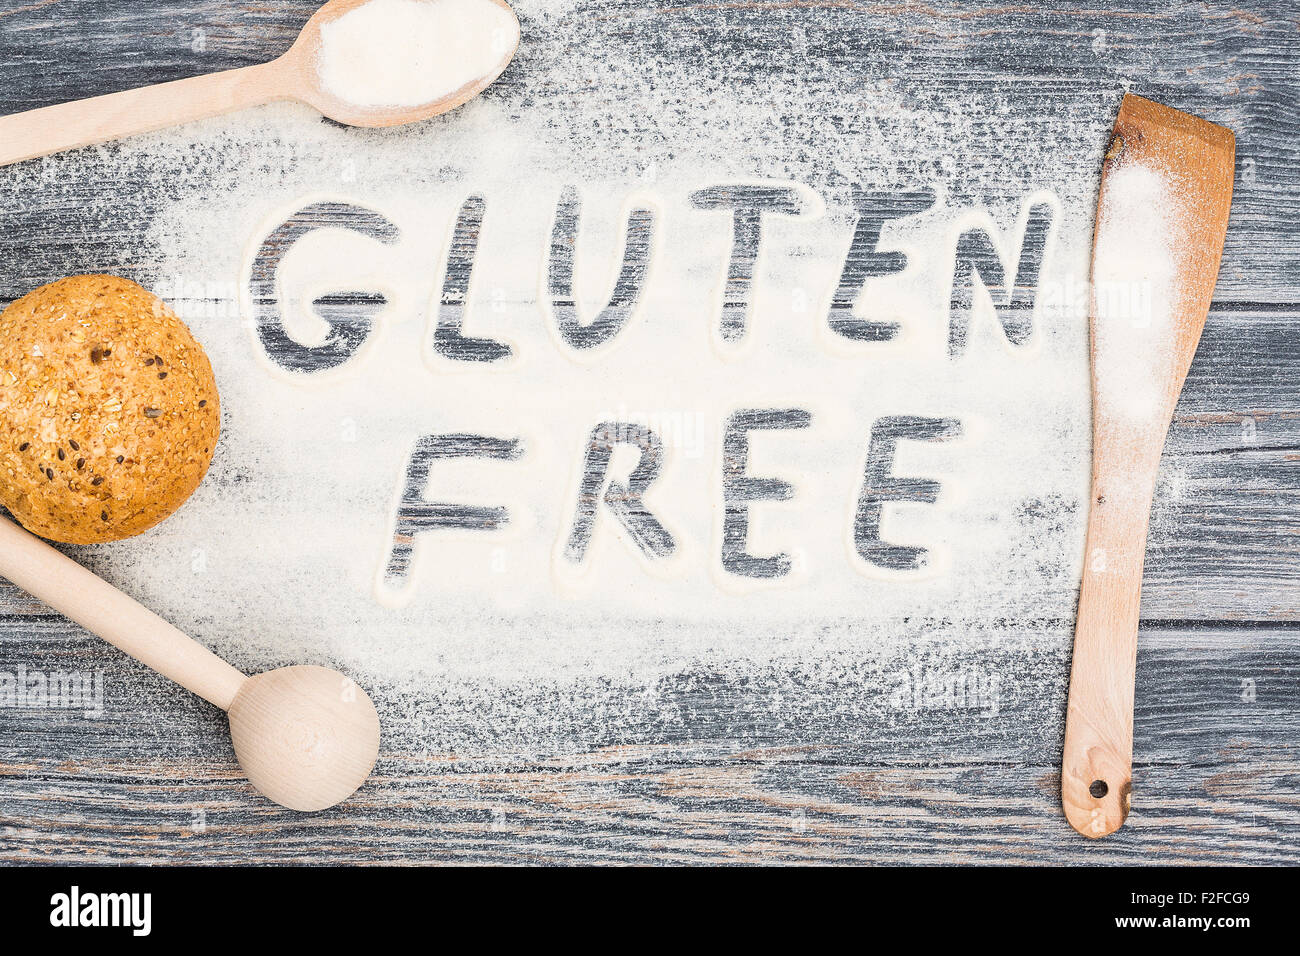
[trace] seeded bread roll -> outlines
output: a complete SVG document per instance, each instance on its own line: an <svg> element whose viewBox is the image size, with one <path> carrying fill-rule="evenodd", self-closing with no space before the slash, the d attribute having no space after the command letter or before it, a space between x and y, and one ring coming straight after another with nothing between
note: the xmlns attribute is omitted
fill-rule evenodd
<svg viewBox="0 0 1300 956"><path fill-rule="evenodd" d="M85 544L117 540L145 531L175 511L197 487L208 469L219 433L219 398L210 364L201 346L165 303L134 282L105 274L69 277L41 287L11 304L0 317L0 501L27 530L58 542Z"/></svg>

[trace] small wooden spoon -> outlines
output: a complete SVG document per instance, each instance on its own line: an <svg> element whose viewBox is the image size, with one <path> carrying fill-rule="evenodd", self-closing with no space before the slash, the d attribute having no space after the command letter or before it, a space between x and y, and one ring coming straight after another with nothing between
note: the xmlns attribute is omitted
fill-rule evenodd
<svg viewBox="0 0 1300 956"><path fill-rule="evenodd" d="M1094 240L1092 309L1093 466L1091 502L1072 665L1062 767L1062 802L1068 822L1081 834L1095 839L1120 829L1130 809L1135 661L1145 543L1157 471L1168 427L1208 313L1222 255L1233 187L1235 140L1229 129L1129 94L1123 100L1104 163ZM1115 247L1114 243L1140 261L1118 262L1118 273L1141 276L1144 256L1170 250L1159 279L1167 309L1144 325L1098 298L1126 291L1103 288L1099 265ZM1122 208L1128 194L1115 184L1120 173L1157 185L1164 202L1159 210ZM1153 234L1134 235L1135 224L1146 222Z"/></svg>
<svg viewBox="0 0 1300 956"><path fill-rule="evenodd" d="M368 0L330 0L313 15L287 53L267 63L115 93L0 117L0 166L69 149L90 145L280 100L298 100L310 104L331 119L351 126L374 127L402 125L426 119L458 107L485 89L504 71L518 48L518 31L493 70L439 99L414 107L390 108L355 106L335 97L322 87L318 67L322 27ZM514 13L505 0L485 0L508 11Z"/></svg>
<svg viewBox="0 0 1300 956"><path fill-rule="evenodd" d="M328 808L352 795L370 774L379 752L379 720L369 696L339 672L316 666L287 667L248 677L115 588L9 520L0 517L0 575L151 668L228 712L235 755L252 784L269 799L294 810L311 811Z"/></svg>

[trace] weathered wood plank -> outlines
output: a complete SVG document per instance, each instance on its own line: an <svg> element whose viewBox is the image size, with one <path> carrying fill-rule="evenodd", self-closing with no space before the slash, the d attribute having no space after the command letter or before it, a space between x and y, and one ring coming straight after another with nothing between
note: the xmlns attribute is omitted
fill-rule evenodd
<svg viewBox="0 0 1300 956"><path fill-rule="evenodd" d="M390 732L389 754L454 754L504 765L612 747L666 747L693 754L728 754L762 744L849 747L856 759L870 763L1005 761L1048 759L1059 746L1072 622L1009 625L1002 631L969 632L966 642L864 649L824 668L774 663L763 669L695 669L667 677L633 694L611 685L606 696L551 687L503 686L498 698L478 694L471 709L450 688L432 682L424 694L367 680ZM1140 752L1145 760L1176 762L1194 746L1208 755L1242 737L1282 748L1300 738L1300 715L1294 707L1300 646L1294 626L1152 624L1142 628L1138 679ZM14 753L41 753L22 738L66 734L77 759L127 760L155 739L166 752L180 744L190 753L214 746L202 736L221 724L218 712L58 616L0 619L0 645L5 669L103 671L105 691L101 718L46 709L0 708ZM966 692L920 700L918 686L957 675L969 678ZM287 662L249 659L234 662L255 671ZM936 621L929 626L936 635L953 624ZM1191 744L1181 738L1189 729L1196 732Z"/></svg>
<svg viewBox="0 0 1300 956"><path fill-rule="evenodd" d="M1147 631L1139 645L1135 812L1123 831L1099 845L1075 837L1059 816L1056 778L1067 654L1061 645L1037 653L1033 680L1009 686L996 718L961 711L897 709L873 716L833 711L843 687L809 686L804 717L776 727L762 682L731 686L721 677L688 676L660 687L664 713L690 712L690 722L648 720L633 741L602 725L600 714L574 715L577 747L428 754L387 748L373 782L343 807L306 818L273 807L253 794L234 769L219 714L126 662L106 660L82 638L69 639L76 659L106 664L111 689L104 719L13 711L0 758L0 859L10 862L83 859L233 862L250 857L289 862L338 861L388 860L734 862L845 860L927 862L1300 862L1296 693L1300 690L1300 650L1292 630ZM1008 652L989 651L984 666L1025 673ZM401 705L378 691L381 713ZM45 640L60 641L59 627L48 627Z"/></svg>
<svg viewBox="0 0 1300 956"><path fill-rule="evenodd" d="M829 763L774 770L762 764L597 771L383 777L355 804L352 818L323 815L305 821L268 808L252 809L222 796L227 782L216 768L196 768L211 784L202 792L174 787L169 774L93 774L68 782L35 781L27 801L10 805L21 815L5 819L0 859L7 863L89 862L338 864L399 862L550 863L818 863L990 864L1243 863L1274 865L1297 863L1294 805L1255 789L1262 783L1281 789L1293 783L1297 766L1267 754L1214 778L1194 769L1162 767L1142 771L1142 779L1170 796L1157 813L1134 812L1121 838L1095 844L1063 831L1050 768L1002 767L867 770ZM1245 793L1241 778L1255 780Z"/></svg>

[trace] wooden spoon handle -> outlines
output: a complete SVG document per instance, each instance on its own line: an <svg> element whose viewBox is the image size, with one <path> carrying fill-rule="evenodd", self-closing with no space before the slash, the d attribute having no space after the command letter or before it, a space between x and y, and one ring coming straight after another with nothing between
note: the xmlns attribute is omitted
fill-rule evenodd
<svg viewBox="0 0 1300 956"><path fill-rule="evenodd" d="M74 621L166 677L226 711L247 679L244 674L108 583L9 520L0 518L0 574Z"/></svg>
<svg viewBox="0 0 1300 956"><path fill-rule="evenodd" d="M1157 458L1150 463L1148 475L1127 476L1121 484L1106 474L1094 474L1071 673L1062 767L1062 802L1068 821L1078 832L1097 839L1120 829L1129 811L1131 795L1135 669L1143 563Z"/></svg>
<svg viewBox="0 0 1300 956"><path fill-rule="evenodd" d="M213 116L291 96L291 91L280 89L278 61L104 95L0 117L0 166L54 153Z"/></svg>

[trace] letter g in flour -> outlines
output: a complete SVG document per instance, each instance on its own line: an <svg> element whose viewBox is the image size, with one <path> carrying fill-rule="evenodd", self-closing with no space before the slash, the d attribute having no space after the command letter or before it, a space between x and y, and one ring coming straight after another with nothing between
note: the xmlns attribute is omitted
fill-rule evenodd
<svg viewBox="0 0 1300 956"><path fill-rule="evenodd" d="M328 325L328 332L323 342L313 346L305 345L289 336L284 323L284 300L279 291L278 272L282 261L292 246L307 234L321 228L340 228L353 231L387 244L395 243L399 235L399 228L378 212L346 202L325 201L305 206L272 231L262 242L252 263L248 281L256 334L267 355L277 365L290 372L313 373L337 367L353 356L370 334L374 317L386 303L386 298L379 293L342 292L319 297L312 302L314 314Z"/></svg>

